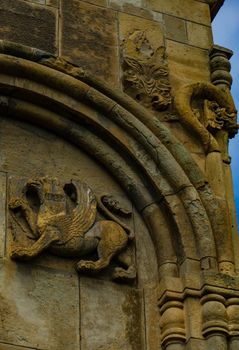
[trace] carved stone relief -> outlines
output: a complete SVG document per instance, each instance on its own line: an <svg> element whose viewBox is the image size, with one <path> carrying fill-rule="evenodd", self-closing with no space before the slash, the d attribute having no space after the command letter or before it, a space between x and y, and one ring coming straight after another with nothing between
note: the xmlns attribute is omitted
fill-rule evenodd
<svg viewBox="0 0 239 350"><path fill-rule="evenodd" d="M215 101L211 101L205 100L204 103L204 118L203 123L206 128L212 133L214 133L219 130L224 130L228 132L229 137L234 137L236 134L238 130L238 126L236 122L236 114L234 113L230 113L225 109L227 108L222 107Z"/></svg>
<svg viewBox="0 0 239 350"><path fill-rule="evenodd" d="M238 130L238 126L236 122L236 114L228 112L226 108L221 106L215 101L205 99L201 108L193 108L193 113L194 111L195 116L206 129L214 136L219 130L224 130L228 132L228 137L234 137Z"/></svg>
<svg viewBox="0 0 239 350"><path fill-rule="evenodd" d="M170 90L171 90L168 78L168 68L165 53L165 49L162 45L156 49L152 47L147 36L147 31L136 30L130 34L122 41L122 52L123 60L122 65L124 73L123 76L123 81L124 91L147 108L159 111L166 110L171 103L171 95Z"/></svg>
<svg viewBox="0 0 239 350"><path fill-rule="evenodd" d="M67 258L91 257L89 260L80 260L76 265L76 270L80 272L98 272L110 265L112 259L117 258L118 265L114 269L112 279L135 279L136 271L132 254L132 241L134 234L129 227L113 214L114 211L118 216L125 216L130 217L133 213L127 208L123 208L117 199L107 195L98 198L87 184L77 181L72 181L66 184L61 183L57 178L45 177L27 180L21 188L21 196L11 196L8 206L10 213L12 240L10 255L13 260L29 260L48 250L53 254ZM108 220L97 220L98 209ZM33 243L29 244L30 239Z"/></svg>
<svg viewBox="0 0 239 350"><path fill-rule="evenodd" d="M227 132L229 137L234 137L238 130L238 126L236 116L237 116L235 107L232 99L230 95L211 84L207 83L195 83L197 84L187 85L183 87L176 93L174 101L174 106L180 120L183 124L197 135L202 143L206 154L213 151L223 151L224 146L218 139L218 131L223 130Z"/></svg>

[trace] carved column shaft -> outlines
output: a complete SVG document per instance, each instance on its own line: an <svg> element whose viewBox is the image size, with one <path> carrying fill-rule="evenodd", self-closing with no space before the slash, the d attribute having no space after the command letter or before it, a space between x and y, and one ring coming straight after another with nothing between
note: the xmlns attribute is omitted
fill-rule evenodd
<svg viewBox="0 0 239 350"><path fill-rule="evenodd" d="M227 350L228 321L224 297L216 294L210 294L203 297L201 301L202 305L202 332L207 341L207 346L208 350L211 349L216 349Z"/></svg>
<svg viewBox="0 0 239 350"><path fill-rule="evenodd" d="M230 345L229 350L235 350L239 349L239 298L231 298L227 300L227 311L229 323Z"/></svg>
<svg viewBox="0 0 239 350"><path fill-rule="evenodd" d="M232 77L230 73L231 65L229 59L232 57L233 53L231 50L215 45L214 45L210 53L210 57L211 79L213 84L230 95L230 91L232 83ZM228 130L224 129L218 131L216 137L218 142L221 147L223 161L226 163L230 163L230 159L228 155Z"/></svg>
<svg viewBox="0 0 239 350"><path fill-rule="evenodd" d="M237 224L233 190L232 177L230 165L230 158L228 154L228 138L234 136L233 132L231 135L230 130L224 129L218 131L216 137L217 140L221 149L222 163L221 167L222 173L220 176L220 182L222 182L221 188L225 188L228 190L221 196L226 199L227 205L226 212L227 210L228 214L229 223L228 228L229 229L228 234L232 235L233 244L234 250L238 243ZM214 45L210 53L210 59L211 77L212 83L218 87L226 93L230 95L230 91L232 83L232 77L230 73L231 65L229 61L233 54L233 52L226 48ZM239 258L237 258L238 254L234 251L236 269L239 269Z"/></svg>
<svg viewBox="0 0 239 350"><path fill-rule="evenodd" d="M160 309L161 317L160 323L161 329L161 338L162 346L164 350L181 350L185 349L186 334L185 327L185 320L183 307L183 303L180 301L171 300L164 303Z"/></svg>
<svg viewBox="0 0 239 350"><path fill-rule="evenodd" d="M223 47L217 46L219 45L214 45L210 53L210 59L211 77L212 83L222 89L229 88L230 90L232 82L232 77L230 73L231 67L231 65L229 59L232 57L233 53L232 51Z"/></svg>
<svg viewBox="0 0 239 350"><path fill-rule="evenodd" d="M229 346L229 350L238 350L239 348L239 336L235 337L233 337L230 341Z"/></svg>
<svg viewBox="0 0 239 350"><path fill-rule="evenodd" d="M226 168L230 162L230 158L228 154L228 140L230 131L227 127L227 123L225 121L223 127L216 131L215 136L220 148L221 153L213 152L206 157L206 169L209 180L215 193L220 197L221 205L224 206L224 211L229 215L224 215L230 219L228 219L227 226L228 237L231 237L232 228L235 223L235 218L230 218L229 212L230 212L228 203L231 202L232 194L228 195L225 190L225 188L231 188L231 181L225 173L228 169ZM229 95L232 82L232 78L230 73L231 65L229 61L233 53L233 51L214 45L210 53L210 57L211 79L213 84ZM220 271L225 272L233 272L234 267L228 262L224 262L220 267ZM212 168L217 169L216 171L212 171ZM211 178L213 173L214 179Z"/></svg>

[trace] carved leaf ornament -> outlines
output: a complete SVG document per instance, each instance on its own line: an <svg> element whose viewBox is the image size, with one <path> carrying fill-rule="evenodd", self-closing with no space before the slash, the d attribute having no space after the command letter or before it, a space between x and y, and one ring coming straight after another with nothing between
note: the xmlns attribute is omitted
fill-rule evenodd
<svg viewBox="0 0 239 350"><path fill-rule="evenodd" d="M159 47L156 51L152 48L148 39L145 31L135 31L134 33L129 35L127 39L123 42L123 71L124 69L123 81L125 92L129 94L146 107L160 111L166 110L171 103L171 95L170 93L171 89L168 78L168 67L165 58L165 47Z"/></svg>

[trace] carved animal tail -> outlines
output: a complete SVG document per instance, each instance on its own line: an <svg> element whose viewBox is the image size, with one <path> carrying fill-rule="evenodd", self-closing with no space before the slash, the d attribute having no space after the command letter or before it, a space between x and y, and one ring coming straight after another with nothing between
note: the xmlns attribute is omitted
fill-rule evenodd
<svg viewBox="0 0 239 350"><path fill-rule="evenodd" d="M98 207L101 212L107 217L113 221L114 221L120 225L126 232L128 234L128 238L131 240L133 240L135 237L134 233L130 228L129 226L128 226L119 219L109 210L108 210L102 202L101 198L97 197L96 198Z"/></svg>

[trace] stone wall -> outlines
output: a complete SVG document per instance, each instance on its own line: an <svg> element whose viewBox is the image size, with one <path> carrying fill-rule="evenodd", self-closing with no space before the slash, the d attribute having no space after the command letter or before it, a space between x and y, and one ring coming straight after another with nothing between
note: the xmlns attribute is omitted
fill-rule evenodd
<svg viewBox="0 0 239 350"><path fill-rule="evenodd" d="M220 5L222 1L176 0L0 0L0 296L0 350L28 349L33 350L207 350L235 350L238 345L239 266L237 230L227 140L237 134L236 111L230 92L230 50L213 46L210 9Z"/></svg>
<svg viewBox="0 0 239 350"><path fill-rule="evenodd" d="M149 44L155 53L161 46L165 48L165 56L169 71L169 82L172 92L177 91L180 85L201 81L210 81L209 59L208 50L212 45L211 21L209 5L203 1L189 0L175 2L159 1L108 1L104 0L96 1L65 0L59 1L33 1L13 0L12 3L0 2L0 10L2 21L1 39L9 40L40 49L61 56L86 69L96 77L104 80L118 88L122 88L124 69L124 57L125 53L123 46L128 37L139 31L149 37ZM194 158L204 170L205 166L200 145L190 138L174 120L174 123L167 123L173 130L188 149L194 148ZM144 52L143 56L135 58L141 60L144 56Z"/></svg>
<svg viewBox="0 0 239 350"><path fill-rule="evenodd" d="M47 1L41 0L29 1L17 0L8 2L1 1L0 5L1 17L1 38L17 42L63 56L88 69L97 76L119 86L121 60L120 45L129 32L149 26L157 27L158 33L153 39L160 45L165 44L171 69L170 73L173 84L175 79L188 81L197 80L209 80L207 50L212 46L211 22L210 18L209 5L202 1L188 0L175 2L157 1L108 1L104 0L96 1L64 1L51 0ZM179 72L175 78L175 71Z"/></svg>

